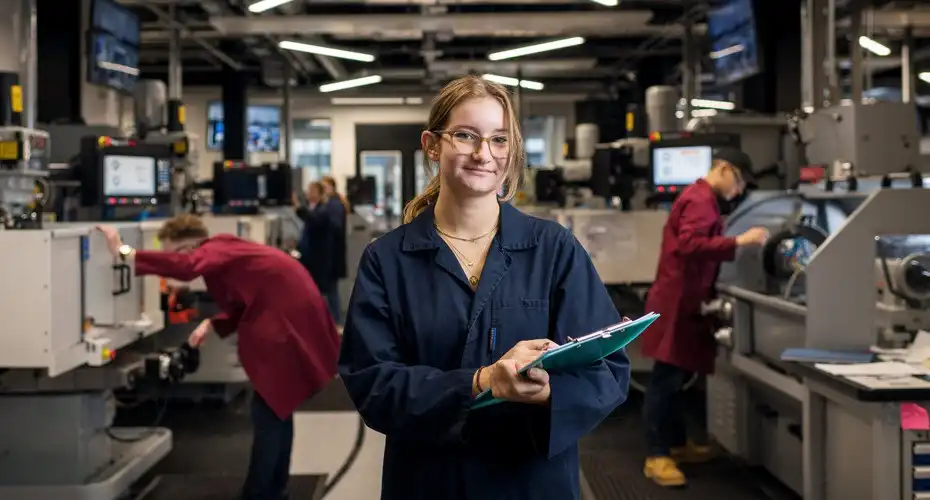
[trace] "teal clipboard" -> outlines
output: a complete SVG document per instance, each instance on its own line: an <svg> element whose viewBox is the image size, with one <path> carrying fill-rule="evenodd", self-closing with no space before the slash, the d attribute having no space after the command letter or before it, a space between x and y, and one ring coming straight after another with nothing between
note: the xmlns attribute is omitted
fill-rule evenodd
<svg viewBox="0 0 930 500"><path fill-rule="evenodd" d="M530 369L536 367L555 371L583 367L593 364L615 353L627 345L641 334L660 316L656 313L649 313L635 320L630 320L608 326L602 329L578 338L569 338L567 342L544 353L537 360L521 369L519 373L524 373ZM485 390L476 397L470 409L473 410L503 402L505 400L493 398L490 390Z"/></svg>

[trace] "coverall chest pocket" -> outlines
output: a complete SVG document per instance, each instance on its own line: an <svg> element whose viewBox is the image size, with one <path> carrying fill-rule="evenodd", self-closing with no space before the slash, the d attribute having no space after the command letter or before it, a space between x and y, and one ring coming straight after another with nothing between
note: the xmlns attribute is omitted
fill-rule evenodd
<svg viewBox="0 0 930 500"><path fill-rule="evenodd" d="M492 358L497 360L520 341L549 338L549 301L544 299L506 299L495 302L492 306L492 331L495 338L493 343Z"/></svg>

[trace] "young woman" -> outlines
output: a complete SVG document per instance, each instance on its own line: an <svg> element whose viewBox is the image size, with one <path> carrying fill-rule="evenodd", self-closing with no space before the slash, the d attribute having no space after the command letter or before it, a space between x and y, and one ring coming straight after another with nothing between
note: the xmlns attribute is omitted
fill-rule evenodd
<svg viewBox="0 0 930 500"><path fill-rule="evenodd" d="M533 369L524 377L517 372L551 346L621 320L587 254L570 232L557 224L527 216L506 202L518 188L524 167L522 139L506 89L477 77L465 77L449 83L435 99L421 143L429 161L439 167L424 193L405 207L405 224L375 241L364 252L349 307L338 369L357 408L369 426L387 436L381 499L506 500L568 500L580 498L577 441L626 399L630 367L624 351L584 369L559 373ZM487 389L507 403L469 412L473 397Z"/></svg>

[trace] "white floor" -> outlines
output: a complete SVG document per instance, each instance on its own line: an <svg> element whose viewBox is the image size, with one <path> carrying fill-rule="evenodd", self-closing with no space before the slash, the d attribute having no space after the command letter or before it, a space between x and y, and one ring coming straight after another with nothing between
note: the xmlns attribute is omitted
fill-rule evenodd
<svg viewBox="0 0 930 500"><path fill-rule="evenodd" d="M295 436L291 467L291 474L302 474L325 473L332 476L346 460L355 442L359 416L353 412L313 412L311 413L296 413L295 418ZM367 428L363 447L353 466L326 498L326 500L371 500L380 497L381 470L385 439L383 435Z"/></svg>

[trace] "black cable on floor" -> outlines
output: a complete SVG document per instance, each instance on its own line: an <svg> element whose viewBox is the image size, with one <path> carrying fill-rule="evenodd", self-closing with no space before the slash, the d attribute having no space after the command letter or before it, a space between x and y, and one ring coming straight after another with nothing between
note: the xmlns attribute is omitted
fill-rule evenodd
<svg viewBox="0 0 930 500"><path fill-rule="evenodd" d="M349 454L344 462L324 487L321 499L326 497L332 491L354 464L358 457L363 447L366 433L366 425L362 417L358 415L358 424L356 438L352 448Z"/></svg>
<svg viewBox="0 0 930 500"><path fill-rule="evenodd" d="M144 440L155 433L165 414L168 403L168 398L162 398L156 401L159 406L155 419L148 429L138 434L128 437L115 434L112 426L106 428L105 433L111 440L123 443L135 443Z"/></svg>

